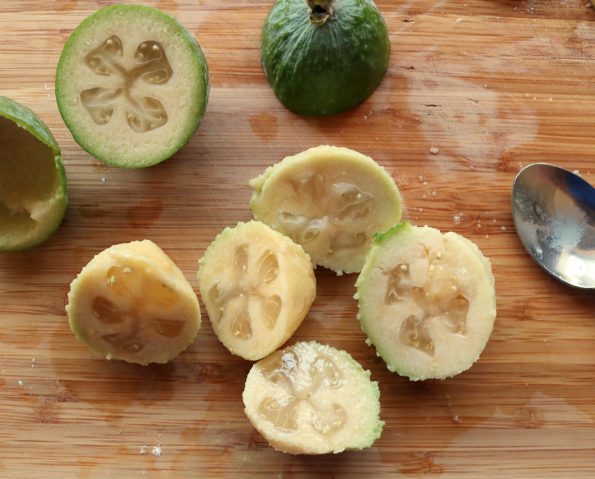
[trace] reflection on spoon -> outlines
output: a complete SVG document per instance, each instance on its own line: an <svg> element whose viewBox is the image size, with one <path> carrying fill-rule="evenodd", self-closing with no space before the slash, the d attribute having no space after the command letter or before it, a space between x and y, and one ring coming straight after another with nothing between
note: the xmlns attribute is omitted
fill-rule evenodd
<svg viewBox="0 0 595 479"><path fill-rule="evenodd" d="M586 289L595 289L595 188L579 176L559 167L538 163L527 166L519 172L514 182L512 196L512 213L517 232L526 250L545 270L558 279L570 285Z"/></svg>

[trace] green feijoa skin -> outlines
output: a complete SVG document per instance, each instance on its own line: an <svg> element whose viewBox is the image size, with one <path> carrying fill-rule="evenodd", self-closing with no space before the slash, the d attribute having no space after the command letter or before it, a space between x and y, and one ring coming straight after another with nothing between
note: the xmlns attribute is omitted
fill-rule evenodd
<svg viewBox="0 0 595 479"><path fill-rule="evenodd" d="M380 11L372 0L277 0L265 21L261 39L261 61L266 76L277 97L290 110L301 115L332 115L351 109L369 97L379 85L389 67L390 43L387 26Z"/></svg>
<svg viewBox="0 0 595 479"><path fill-rule="evenodd" d="M39 245L48 239L59 227L67 208L67 180L58 144L47 126L33 111L9 98L0 96L0 252L8 252L28 249Z"/></svg>
<svg viewBox="0 0 595 479"><path fill-rule="evenodd" d="M64 47L56 72L56 99L63 119L77 142L88 152L104 163L125 168L138 168L151 166L172 156L188 142L198 127L205 113L209 91L208 70L206 60L196 39L174 18L152 7L136 5L113 5L101 9L84 20L74 31Z"/></svg>

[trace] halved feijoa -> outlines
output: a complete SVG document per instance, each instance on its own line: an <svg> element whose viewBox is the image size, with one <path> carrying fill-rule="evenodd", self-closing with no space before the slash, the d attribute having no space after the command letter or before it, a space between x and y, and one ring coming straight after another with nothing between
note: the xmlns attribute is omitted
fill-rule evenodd
<svg viewBox="0 0 595 479"><path fill-rule="evenodd" d="M263 223L253 221L246 223L238 223L234 228L227 228L216 237L201 259L198 275L200 292L215 333L223 344L234 354L250 360L258 360L280 347L297 329L305 317L315 297L316 287L312 264L309 257L300 246L287 237L273 230Z"/></svg>
<svg viewBox="0 0 595 479"><path fill-rule="evenodd" d="M150 166L169 158L188 142L200 123L206 109L208 94L208 73L206 60L195 38L172 17L152 7L136 5L113 5L101 9L83 21L75 30L64 47L56 73L56 99L63 118L76 141L87 151L101 161L120 167L135 168Z"/></svg>
<svg viewBox="0 0 595 479"><path fill-rule="evenodd" d="M277 0L264 23L261 40L261 60L265 74L278 99L291 111L305 115L330 115L350 109L368 98L378 86L387 71L390 53L390 43L386 24L373 0Z"/></svg>
<svg viewBox="0 0 595 479"><path fill-rule="evenodd" d="M365 370L347 352L314 342L298 342L292 346L275 352L253 365L248 375L243 394L246 415L254 426L276 450L293 454L314 454L337 453L347 450L357 450L369 447L380 437L384 424L380 419L379 384L370 380L370 372Z"/></svg>
<svg viewBox="0 0 595 479"><path fill-rule="evenodd" d="M400 221L401 215L401 196L393 180L382 167L369 157L349 149L329 146L320 146L290 157L269 168L261 175L249 182L254 190L250 203L255 219L265 222L303 246L315 264L329 268L340 274L360 271L372 242L373 234L384 231Z"/></svg>
<svg viewBox="0 0 595 479"><path fill-rule="evenodd" d="M442 233L434 228L413 226L408 223L401 223L385 233L377 236L356 284L359 304L359 318L362 328L390 370L414 380L441 379L458 374L468 369L479 357L489 339L496 316L496 305L494 279L489 261L473 242L453 232Z"/></svg>
<svg viewBox="0 0 595 479"><path fill-rule="evenodd" d="M71 328L77 337L92 351L109 359L118 359L141 364L168 362L189 346L197 335L201 321L198 300L192 288L180 270L158 246L149 240L114 245L96 255L82 270L71 284L66 308Z"/></svg>
<svg viewBox="0 0 595 479"><path fill-rule="evenodd" d="M0 96L0 251L15 251L31 248L44 242L57 230L63 218L67 204L67 182L58 144L45 123L30 109L8 98Z"/></svg>

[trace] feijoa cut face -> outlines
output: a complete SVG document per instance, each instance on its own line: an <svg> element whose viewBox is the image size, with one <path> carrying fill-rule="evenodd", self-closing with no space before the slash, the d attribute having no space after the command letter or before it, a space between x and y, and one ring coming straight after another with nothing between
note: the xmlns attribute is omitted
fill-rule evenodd
<svg viewBox="0 0 595 479"><path fill-rule="evenodd" d="M28 249L39 245L48 239L60 226L67 206L67 185L66 176L58 144L47 126L33 111L11 99L0 96L0 252L10 252Z"/></svg>
<svg viewBox="0 0 595 479"><path fill-rule="evenodd" d="M100 160L112 165L129 168L146 167L169 158L187 143L198 126L204 114L208 96L208 74L206 61L196 40L173 18L152 7L123 5L114 5L99 10L80 24L65 45L56 73L56 97L62 117L76 140L83 148Z"/></svg>
<svg viewBox="0 0 595 479"><path fill-rule="evenodd" d="M235 227L225 229L211 244L200 261L200 267L198 275L200 292L214 330L221 342L234 354L250 360L258 360L280 347L297 329L305 317L315 297L316 287L312 264L309 257L298 244L262 223L253 221L248 223L239 223Z"/></svg>
<svg viewBox="0 0 595 479"><path fill-rule="evenodd" d="M92 351L109 359L119 359L138 364L165 363L174 358L194 341L201 323L198 299L181 271L159 247L150 241L144 240L112 246L95 256L71 284L68 300L67 311L71 328L78 338Z"/></svg>
<svg viewBox="0 0 595 479"><path fill-rule="evenodd" d="M395 183L382 167L369 157L349 149L326 146L321 146L284 159L250 182L254 191L250 203L255 219L262 221L301 244L316 264L332 269L339 274L357 272L361 269L375 233L384 231L400 221L402 208L401 196Z"/></svg>
<svg viewBox="0 0 595 479"><path fill-rule="evenodd" d="M458 374L468 369L479 357L490 337L496 316L496 307L494 279L489 261L474 243L455 233L450 232L443 234L434 228L413 226L408 223L402 223L376 239L356 284L359 307L359 318L362 328L390 370L414 380L441 379Z"/></svg>
<svg viewBox="0 0 595 479"><path fill-rule="evenodd" d="M347 450L370 447L382 432L383 423L379 418L380 408L378 383L370 381L370 372L364 370L347 352L314 342L299 342L294 345L273 353L253 366L248 375L243 394L245 412L253 425L275 449L292 454L314 454L337 453Z"/></svg>

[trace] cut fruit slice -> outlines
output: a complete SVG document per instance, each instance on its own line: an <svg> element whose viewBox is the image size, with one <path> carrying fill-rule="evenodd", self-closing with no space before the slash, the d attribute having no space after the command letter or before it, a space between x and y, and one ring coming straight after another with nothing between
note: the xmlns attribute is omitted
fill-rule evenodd
<svg viewBox="0 0 595 479"><path fill-rule="evenodd" d="M113 246L96 255L83 269L71 285L66 308L71 328L75 334L90 350L110 359L120 359L137 364L165 363L174 358L194 341L201 323L200 310L197 297L181 271L159 247L149 240L142 240Z"/></svg>
<svg viewBox="0 0 595 479"><path fill-rule="evenodd" d="M280 347L297 329L305 317L316 295L316 283L310 259L303 249L289 238L271 229L263 223L253 221L246 223L238 223L234 228L227 228L216 237L201 259L198 275L200 292L214 330L220 340L232 353L249 360L258 360Z"/></svg>
<svg viewBox="0 0 595 479"><path fill-rule="evenodd" d="M494 279L489 261L472 241L452 232L444 233L429 227L417 227L405 222L396 226L384 234L378 235L356 284L359 304L359 318L363 330L390 370L414 380L441 379L458 374L468 369L479 357L489 339L496 316L496 305Z"/></svg>
<svg viewBox="0 0 595 479"><path fill-rule="evenodd" d="M67 206L67 184L65 171L62 163L59 146L47 126L28 108L0 95L0 251L15 251L31 248L42 243L56 231L61 223Z"/></svg>
<svg viewBox="0 0 595 479"><path fill-rule="evenodd" d="M132 168L147 167L169 158L188 142L197 128L205 112L208 95L208 72L206 60L196 40L173 18L154 8L146 6L114 5L101 9L82 22L73 33L64 47L56 73L56 99L63 118L76 141L87 151L103 162L121 167Z"/></svg>
<svg viewBox="0 0 595 479"><path fill-rule="evenodd" d="M347 450L359 450L371 446L381 435L384 423L379 419L380 407L378 383L370 381L370 372L365 370L347 352L314 342L300 342L281 351L277 351L252 366L248 375L243 394L246 415L254 426L276 450L293 454L314 454L337 453Z"/></svg>
<svg viewBox="0 0 595 479"><path fill-rule="evenodd" d="M393 180L382 167L369 157L349 149L329 146L320 146L286 158L249 182L254 191L250 203L255 219L262 221L301 244L316 264L329 268L340 274L360 271L372 242L373 234L385 230L399 222L401 215L401 196Z"/></svg>

